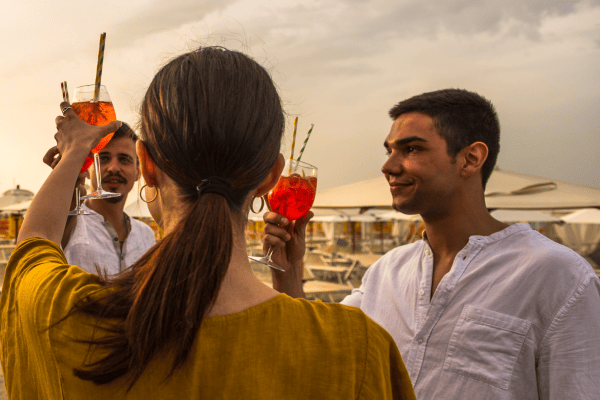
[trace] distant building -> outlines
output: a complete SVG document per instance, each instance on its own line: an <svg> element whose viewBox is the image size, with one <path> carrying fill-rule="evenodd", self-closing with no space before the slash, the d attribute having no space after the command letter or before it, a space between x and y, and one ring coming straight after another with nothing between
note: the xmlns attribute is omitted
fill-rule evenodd
<svg viewBox="0 0 600 400"><path fill-rule="evenodd" d="M16 188L5 191L1 197L0 195L0 243L3 243L8 240L12 240L16 239L18 232L23 221L23 217L22 212L6 211L2 210L5 208L13 205L22 203L33 199L34 193L28 190L22 189L17 184Z"/></svg>
<svg viewBox="0 0 600 400"><path fill-rule="evenodd" d="M5 191L1 197L0 195L0 211L4 207L19 203L30 200L34 197L34 193L28 190L22 189L21 190L20 185L17 185L16 188Z"/></svg>

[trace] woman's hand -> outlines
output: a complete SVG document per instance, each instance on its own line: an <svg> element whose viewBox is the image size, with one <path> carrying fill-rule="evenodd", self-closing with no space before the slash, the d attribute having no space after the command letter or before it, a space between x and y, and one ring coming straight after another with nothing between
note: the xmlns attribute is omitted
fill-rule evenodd
<svg viewBox="0 0 600 400"><path fill-rule="evenodd" d="M272 260L277 265L285 269L285 272L281 272L274 269L271 270L272 274L273 288L290 296L296 298L306 298L303 291L302 270L302 265L301 261L305 252L305 234L307 222L315 215L310 211L305 215L291 224L281 215L271 212L265 214L263 218L265 222L265 236L263 245L263 249L265 253L273 246Z"/></svg>
<svg viewBox="0 0 600 400"><path fill-rule="evenodd" d="M280 266L286 270L298 268L305 252L305 236L307 224L314 214L310 211L299 219L291 223L284 217L273 212L265 213L263 218L265 222L265 236L263 245L263 249L265 253L273 246L272 260L276 265Z"/></svg>
<svg viewBox="0 0 600 400"><path fill-rule="evenodd" d="M43 238L60 244L64 233L69 207L72 202L72 196L74 184L78 179L80 169L91 149L106 135L117 130L122 123L116 121L101 127L92 126L81 120L70 107L69 102L63 102L60 106L62 111L66 108L64 115L56 117L57 132L55 136L58 151L61 156L60 162L56 165L53 159L50 164L55 164L55 167L37 193L28 209L27 216L19 232L17 243L33 237ZM54 159L54 155L49 157Z"/></svg>
<svg viewBox="0 0 600 400"><path fill-rule="evenodd" d="M83 155L83 159L89 154L91 149L95 147L100 141L106 135L116 131L120 126L122 122L114 121L101 127L90 125L80 119L74 111L69 102L62 102L60 105L61 110L68 109L64 112L64 116L57 116L55 120L57 128L57 132L54 137L57 143L57 148L62 158L72 154Z"/></svg>

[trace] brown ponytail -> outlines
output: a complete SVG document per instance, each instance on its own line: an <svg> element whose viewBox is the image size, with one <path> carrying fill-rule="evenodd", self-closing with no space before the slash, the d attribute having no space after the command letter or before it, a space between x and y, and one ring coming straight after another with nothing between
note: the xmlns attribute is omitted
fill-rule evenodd
<svg viewBox="0 0 600 400"><path fill-rule="evenodd" d="M107 289L101 296L88 297L73 309L106 321L112 319L120 322L109 328L99 324L105 335L85 342L109 350L109 355L74 370L76 376L100 384L107 383L125 375L132 386L159 350L167 346L174 356L171 374L186 361L204 318L216 299L231 259L234 221L242 218L242 206L249 193L265 178L277 157L284 125L283 112L278 94L267 72L250 58L240 53L220 48L205 48L176 58L160 70L150 85L142 106L141 136L153 162L176 182L184 196L188 209L176 228L129 269L117 276L102 281ZM232 187L229 197L216 193L198 193L199 184L209 177L219 177L230 182Z"/></svg>

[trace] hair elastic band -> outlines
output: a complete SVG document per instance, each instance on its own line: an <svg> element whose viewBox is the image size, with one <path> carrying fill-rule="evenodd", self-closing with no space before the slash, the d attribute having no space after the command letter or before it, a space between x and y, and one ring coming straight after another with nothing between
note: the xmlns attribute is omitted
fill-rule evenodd
<svg viewBox="0 0 600 400"><path fill-rule="evenodd" d="M231 199L232 189L231 180L224 178L216 176L212 176L201 181L199 185L196 188L198 192L199 196L209 193L215 193L221 195L227 199Z"/></svg>

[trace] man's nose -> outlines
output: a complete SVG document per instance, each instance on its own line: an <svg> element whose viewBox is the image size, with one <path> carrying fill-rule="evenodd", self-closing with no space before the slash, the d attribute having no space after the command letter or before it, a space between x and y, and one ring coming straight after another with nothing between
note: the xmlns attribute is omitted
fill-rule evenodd
<svg viewBox="0 0 600 400"><path fill-rule="evenodd" d="M117 159L113 158L108 161L104 162L106 163L106 170L111 171L119 170L120 168L119 164Z"/></svg>
<svg viewBox="0 0 600 400"><path fill-rule="evenodd" d="M382 173L386 175L398 175L402 172L402 167L399 159L398 161L394 156L390 156L383 165L381 169Z"/></svg>

